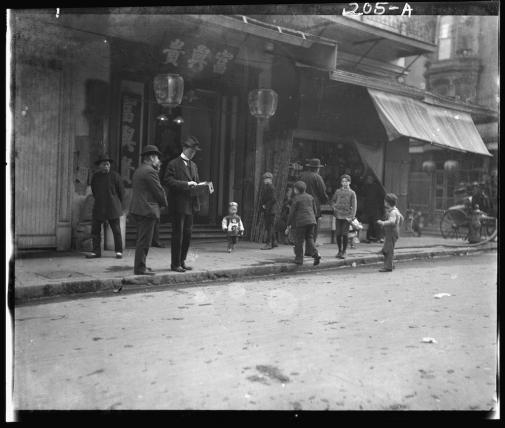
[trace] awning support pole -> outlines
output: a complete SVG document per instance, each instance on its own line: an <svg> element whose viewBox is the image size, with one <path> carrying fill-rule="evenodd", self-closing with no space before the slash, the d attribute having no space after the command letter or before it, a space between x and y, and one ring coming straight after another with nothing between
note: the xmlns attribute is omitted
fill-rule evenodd
<svg viewBox="0 0 505 428"><path fill-rule="evenodd" d="M362 61L375 47L382 39L378 39L373 42L373 43L369 48L359 59L353 66L352 68L355 69Z"/></svg>

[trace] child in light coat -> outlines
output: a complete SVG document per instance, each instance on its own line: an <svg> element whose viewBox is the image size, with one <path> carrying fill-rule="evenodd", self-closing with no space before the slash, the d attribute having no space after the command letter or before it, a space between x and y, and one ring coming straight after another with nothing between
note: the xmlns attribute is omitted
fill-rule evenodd
<svg viewBox="0 0 505 428"><path fill-rule="evenodd" d="M238 208L238 204L235 202L230 202L229 205L228 215L223 218L222 223L222 230L227 233L228 245L228 253L231 253L235 246L237 242L239 236L243 236L244 232L244 227L241 218L237 214Z"/></svg>

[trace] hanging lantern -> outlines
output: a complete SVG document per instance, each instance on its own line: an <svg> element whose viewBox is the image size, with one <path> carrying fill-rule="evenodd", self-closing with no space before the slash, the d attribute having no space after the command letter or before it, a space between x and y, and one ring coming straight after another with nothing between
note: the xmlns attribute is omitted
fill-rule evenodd
<svg viewBox="0 0 505 428"><path fill-rule="evenodd" d="M252 115L259 119L267 119L274 115L276 111L278 102L278 95L274 90L270 89L257 89L251 91L248 96L248 100L250 112Z"/></svg>
<svg viewBox="0 0 505 428"><path fill-rule="evenodd" d="M176 107L181 104L184 90L184 80L180 75L174 74L159 74L154 79L153 86L156 99L159 104L170 109Z"/></svg>
<svg viewBox="0 0 505 428"><path fill-rule="evenodd" d="M435 162L431 160L428 160L423 162L422 167L423 171L430 173L434 172L436 168L436 166Z"/></svg>
<svg viewBox="0 0 505 428"><path fill-rule="evenodd" d="M444 164L444 170L447 172L454 172L458 169L459 165L457 161L453 160L447 160Z"/></svg>

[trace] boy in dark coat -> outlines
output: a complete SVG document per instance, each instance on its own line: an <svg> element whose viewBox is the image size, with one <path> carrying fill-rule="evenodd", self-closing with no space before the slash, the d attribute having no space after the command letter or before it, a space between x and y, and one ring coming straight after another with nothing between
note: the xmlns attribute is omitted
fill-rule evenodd
<svg viewBox="0 0 505 428"><path fill-rule="evenodd" d="M104 222L108 222L111 228L114 239L116 258L122 258L122 239L119 219L122 214L122 205L124 197L124 186L121 176L116 172L111 170L111 165L112 159L107 156L102 156L94 163L99 166L99 170L94 174L91 180L91 188L94 199L92 218L93 252L85 257L90 258L97 258L101 257L101 229Z"/></svg>
<svg viewBox="0 0 505 428"><path fill-rule="evenodd" d="M382 252L384 256L384 267L378 271L382 272L390 272L394 269L393 262L395 244L399 237L399 232L400 226L403 222L404 218L396 206L398 198L395 194L390 193L385 196L384 203L386 211L386 221L378 220L377 223L383 227L385 237Z"/></svg>
<svg viewBox="0 0 505 428"><path fill-rule="evenodd" d="M288 226L285 234L289 234L291 228L295 228L295 263L300 265L303 264L303 243L305 240L306 253L311 255L314 259L314 265L318 265L321 258L314 244L314 231L316 223L316 218L317 208L313 197L306 193L306 184L302 181L297 181L294 185L294 191L295 195L292 202L288 219Z"/></svg>
<svg viewBox="0 0 505 428"><path fill-rule="evenodd" d="M274 226L277 205L277 201L275 197L275 190L272 182L273 178L273 174L267 171L263 176L264 187L260 204L261 204L261 212L263 212L265 226L267 233L267 241L265 246L260 249L264 250L268 250L278 246L276 242Z"/></svg>

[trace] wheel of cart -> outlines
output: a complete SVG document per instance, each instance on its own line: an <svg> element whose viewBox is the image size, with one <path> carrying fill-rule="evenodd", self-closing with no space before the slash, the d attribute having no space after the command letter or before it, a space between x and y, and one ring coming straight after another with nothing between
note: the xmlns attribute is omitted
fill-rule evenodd
<svg viewBox="0 0 505 428"><path fill-rule="evenodd" d="M466 240L468 237L470 221L471 219L467 211L463 205L451 207L444 213L440 223L440 231L444 239L461 239Z"/></svg>

